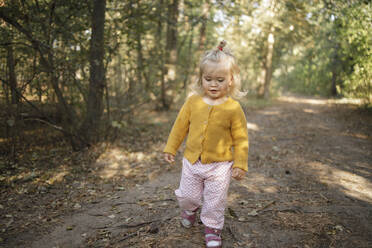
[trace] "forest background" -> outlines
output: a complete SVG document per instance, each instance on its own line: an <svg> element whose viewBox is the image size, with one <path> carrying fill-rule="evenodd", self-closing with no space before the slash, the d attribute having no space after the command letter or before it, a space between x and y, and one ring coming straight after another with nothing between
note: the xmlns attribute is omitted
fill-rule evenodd
<svg viewBox="0 0 372 248"><path fill-rule="evenodd" d="M290 91L314 95L351 97L361 99L367 107L371 105L372 97L372 37L372 11L370 1L278 1L274 0L252 1L196 1L176 0L142 1L138 0L122 1L37 1L0 1L0 50L1 58L0 79L2 83L0 91L3 119L1 129L5 131L5 139L12 142L8 150L15 159L15 147L26 122L39 121L62 132L74 150L79 150L111 135L115 130L128 126L128 116L140 105L150 103L157 109L168 110L173 103L184 98L197 73L197 64L203 51L214 48L220 40L225 39L235 53L240 65L243 89L248 91L249 95L267 99L271 96Z"/></svg>
<svg viewBox="0 0 372 248"><path fill-rule="evenodd" d="M314 161L321 161L320 154L312 152L313 138L320 135L328 158L340 141L326 140L327 134L336 138L340 131L335 123L325 132L329 116L340 115L336 123L344 123L347 130L362 130L365 134L355 136L365 142L370 142L370 111L372 105L372 3L368 0L284 0L203 0L125 0L0 0L0 215L0 245L7 242L11 246L20 241L20 232L26 233L25 240L34 240L33 232L37 234L64 219L64 213L81 209L85 203L95 204L112 191L123 191L155 177L168 169L161 160L162 149L179 107L190 92L189 88L198 73L198 61L205 50L214 49L223 38L237 57L241 70L242 88L249 93L241 101L242 106L257 123L272 122L268 116L260 118L253 110L275 105L277 96L289 94L307 95L324 99L348 99L367 111L356 112L332 107L313 120L312 127L321 126L313 134L306 133L308 120L301 115L306 112L315 116L316 111L306 109L298 102L284 107L291 115L278 115L274 126L259 135L252 132L252 142L261 150L249 158L257 165L266 163L264 152L273 153L271 147L261 148L267 141L277 142L280 134L299 133L293 136L294 150L300 147L301 137L312 140L306 148ZM359 158L354 149L347 157L370 166L369 146L365 145ZM282 152L284 168L287 164L283 149L275 143L274 152ZM294 173L296 165L285 171L285 176ZM302 152L292 151L291 155L303 156ZM266 138L270 130L275 131L272 137ZM282 142L290 142L290 138L284 137ZM344 147L354 147L345 142ZM65 230L74 230L70 225Z"/></svg>

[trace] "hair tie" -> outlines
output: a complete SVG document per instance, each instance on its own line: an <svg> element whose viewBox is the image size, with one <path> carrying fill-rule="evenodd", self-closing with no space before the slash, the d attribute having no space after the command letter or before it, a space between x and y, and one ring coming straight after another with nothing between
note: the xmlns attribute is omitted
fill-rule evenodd
<svg viewBox="0 0 372 248"><path fill-rule="evenodd" d="M223 51L223 49L226 45L226 41L224 40L223 39L217 47L220 51Z"/></svg>

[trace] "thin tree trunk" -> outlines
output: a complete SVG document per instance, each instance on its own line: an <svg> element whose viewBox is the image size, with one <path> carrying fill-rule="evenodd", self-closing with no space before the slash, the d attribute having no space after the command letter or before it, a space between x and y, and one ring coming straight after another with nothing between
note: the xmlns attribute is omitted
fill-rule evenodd
<svg viewBox="0 0 372 248"><path fill-rule="evenodd" d="M178 4L179 4L178 0L171 0L168 5L168 11L167 32L167 36L165 52L165 81L162 85L162 103L164 109L169 109L170 103L166 98L167 94L166 95L166 90L171 87L172 87L177 76L177 35L178 9Z"/></svg>
<svg viewBox="0 0 372 248"><path fill-rule="evenodd" d="M10 143L9 150L10 157L12 158L13 162L15 162L17 158L16 154L17 152L17 146L19 139L19 114L18 116L19 110L19 98L17 94L17 81L15 71L15 66L13 50L13 46L7 46L7 58L8 76L8 80L10 87L11 96L11 100L7 109L8 110L7 129L7 133L9 136Z"/></svg>
<svg viewBox="0 0 372 248"><path fill-rule="evenodd" d="M333 97L337 96L337 84L338 76L337 78L338 70L338 66L340 62L338 53L340 45L338 44L340 43L335 42L334 46L334 50L332 58L331 71L332 75L331 86L331 92L330 92Z"/></svg>
<svg viewBox="0 0 372 248"><path fill-rule="evenodd" d="M332 72L332 80L331 91L331 95L333 96L337 96L337 90L336 86L337 78L337 74L336 70L333 69Z"/></svg>
<svg viewBox="0 0 372 248"><path fill-rule="evenodd" d="M90 47L90 76L88 100L86 115L83 123L81 127L81 133L85 140L89 144L97 142L99 139L99 132L103 110L103 97L105 86L105 73L103 61L104 55L104 32L105 16L106 0L94 0L92 19L92 33Z"/></svg>
<svg viewBox="0 0 372 248"><path fill-rule="evenodd" d="M192 58L192 45L194 33L194 29L192 25L191 28L190 32L191 32L189 40L188 49L188 54L187 61L191 62ZM189 67L186 68L185 72L185 76L183 84L183 88L185 92L185 96L186 95L187 87L187 82L189 78L190 70L192 69L190 65Z"/></svg>
<svg viewBox="0 0 372 248"><path fill-rule="evenodd" d="M115 96L114 100L115 100L116 107L120 106L122 102L123 98L121 92L122 92L121 89L125 88L124 85L123 75L121 63L122 59L121 58L120 52L118 52L117 57L117 62L114 68L116 77L116 79L114 83L114 88Z"/></svg>
<svg viewBox="0 0 372 248"><path fill-rule="evenodd" d="M140 88L141 86L142 88L142 71L144 70L143 65L142 45L141 42L141 34L139 30L136 30L136 39L137 47L136 45L137 55L137 82ZM145 87L146 88L148 88L147 84Z"/></svg>
<svg viewBox="0 0 372 248"><path fill-rule="evenodd" d="M205 0L203 4L203 10L202 14L199 40L199 51L203 51L205 49L206 39L207 23L209 15L210 8L210 4L209 0Z"/></svg>
<svg viewBox="0 0 372 248"><path fill-rule="evenodd" d="M17 84L17 80L15 70L15 65L14 58L13 47L11 46L7 46L7 61L9 77L9 81L11 88L11 104L18 104L19 100L19 98L17 94L16 95L16 90L18 86Z"/></svg>
<svg viewBox="0 0 372 248"><path fill-rule="evenodd" d="M128 79L129 81L128 88L128 92L127 96L129 104L130 103L132 103L135 96L136 88L135 81L138 79L134 79L135 77L133 74L133 69L132 64L129 69L127 71L129 75ZM134 13L134 9L133 4L134 6L133 0L129 0L129 16L128 21L130 26L132 27L136 25L136 22ZM137 37L133 37L132 33L130 32L127 39L127 44L128 48L133 46L131 44L135 39ZM132 53L131 55L132 50L131 49L127 49L127 57L130 58L132 57ZM138 73L136 69L134 69L134 73Z"/></svg>
<svg viewBox="0 0 372 248"><path fill-rule="evenodd" d="M160 60L159 66L160 65L159 69L161 73L160 74L160 83L161 93L160 98L161 104L163 107L167 105L165 87L165 71L166 71L165 67L164 54L164 50L161 44L163 33L162 28L163 30L163 25L161 17L163 6L163 0L159 0L159 5L157 9L157 13L158 17L156 37L158 42L159 47L160 47L158 55L158 56Z"/></svg>
<svg viewBox="0 0 372 248"><path fill-rule="evenodd" d="M267 44L265 63L264 61L263 67L263 71L264 75L263 80L263 84L259 93L259 96L268 99L270 95L270 88L272 76L273 69L272 66L272 62L274 50L274 43L275 41L273 31L271 27L270 29L271 31L269 32L267 40L268 46Z"/></svg>

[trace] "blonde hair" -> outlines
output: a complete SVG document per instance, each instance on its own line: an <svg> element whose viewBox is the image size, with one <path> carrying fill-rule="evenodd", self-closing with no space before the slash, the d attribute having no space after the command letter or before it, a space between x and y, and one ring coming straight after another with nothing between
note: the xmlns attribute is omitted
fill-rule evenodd
<svg viewBox="0 0 372 248"><path fill-rule="evenodd" d="M219 45L218 45L216 49L205 52L199 64L199 74L197 79L195 83L191 85L191 90L197 94L204 95L204 90L202 84L202 77L205 66L210 62L221 63L219 62L227 63L230 69L230 72L232 76L232 83L229 88L228 95L235 99L239 99L247 94L241 90L241 85L240 70L237 64L235 56L232 53L230 49L225 47L227 43L225 41L221 41Z"/></svg>

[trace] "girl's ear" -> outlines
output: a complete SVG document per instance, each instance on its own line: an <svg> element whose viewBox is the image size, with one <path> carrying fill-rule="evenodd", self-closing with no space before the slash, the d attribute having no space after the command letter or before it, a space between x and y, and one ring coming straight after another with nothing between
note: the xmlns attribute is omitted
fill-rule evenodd
<svg viewBox="0 0 372 248"><path fill-rule="evenodd" d="M233 74L231 77L230 83L229 81L229 86L231 86L234 80Z"/></svg>

